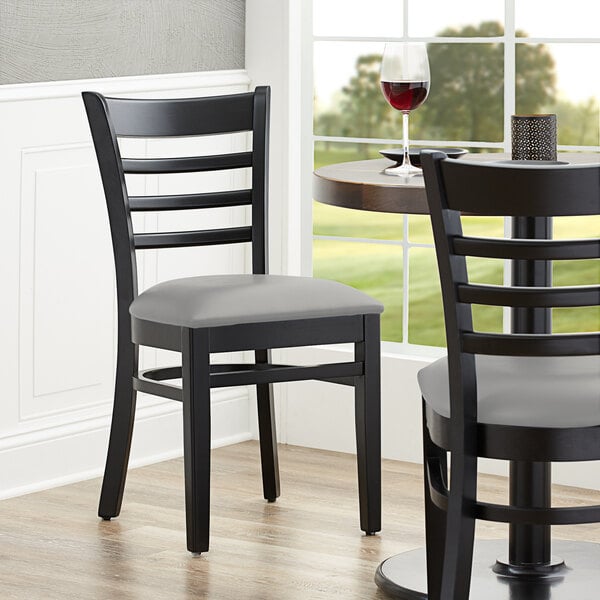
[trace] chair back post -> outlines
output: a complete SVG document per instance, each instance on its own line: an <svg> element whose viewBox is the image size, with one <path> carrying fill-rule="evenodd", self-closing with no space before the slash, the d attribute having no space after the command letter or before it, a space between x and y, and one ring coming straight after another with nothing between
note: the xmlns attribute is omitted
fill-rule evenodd
<svg viewBox="0 0 600 600"><path fill-rule="evenodd" d="M461 332L473 330L471 305L460 302L457 295L457 284L469 282L465 257L454 255L452 248L452 236L462 236L462 228L459 211L449 209L441 172L442 161L448 158L443 152L425 151L422 157L422 162L435 244L442 294L448 352L450 403L454 448L472 456L476 455L477 395L474 355L462 351Z"/></svg>
<svg viewBox="0 0 600 600"><path fill-rule="evenodd" d="M115 264L119 320L125 319L129 328L129 306L138 293L137 270L133 231L128 200L128 196L120 152L115 131L110 118L106 99L100 94L93 92L83 92L82 95L90 126L94 146L98 162L107 205Z"/></svg>
<svg viewBox="0 0 600 600"><path fill-rule="evenodd" d="M252 194L252 270L254 274L266 274L268 270L268 176L269 142L270 88L266 86L260 86L255 89L253 107Z"/></svg>

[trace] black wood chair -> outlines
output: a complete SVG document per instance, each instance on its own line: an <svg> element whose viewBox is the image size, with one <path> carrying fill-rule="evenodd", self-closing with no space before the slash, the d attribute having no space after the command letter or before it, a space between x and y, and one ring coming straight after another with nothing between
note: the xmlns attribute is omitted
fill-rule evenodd
<svg viewBox="0 0 600 600"><path fill-rule="evenodd" d="M600 506L551 508L549 498L533 498L534 507L493 504L477 500L477 458L482 457L515 461L532 466L558 461L587 461L600 459L600 334L596 332L560 334L544 333L489 333L473 330L472 304L506 307L545 319L552 307L599 306L600 285L527 287L514 285L487 285L470 283L467 257L490 257L545 270L552 260L600 259L600 239L570 240L477 238L462 234L462 214L535 219L569 215L600 215L600 166L481 164L449 160L443 153L430 151L422 159L443 295L448 355L418 373L423 398L425 489L428 590L430 600L465 600L469 597L475 520L480 519L529 526L600 522ZM550 564L531 564L525 574L533 582L536 575L548 576ZM447 452L451 453L450 479L447 472ZM502 573L501 564L493 570Z"/></svg>
<svg viewBox="0 0 600 600"><path fill-rule="evenodd" d="M383 306L367 295L340 283L303 277L268 275L267 223L269 87L259 87L252 93L190 99L152 100L106 98L90 91L83 94L107 202L113 244L118 293L118 357L111 433L99 509L100 516L107 520L120 513L134 419L136 390L183 402L185 493L188 550L198 554L209 548L209 500L211 423L210 388L256 384L264 498L273 503L280 493L272 388L271 383L312 379L354 386L361 530L370 535L380 530L381 515L380 468L380 352L379 321ZM252 243L252 274L189 277L160 283L138 295L136 273L137 250L239 243ZM252 132L251 151L221 155L168 158L121 158L117 138L122 137L148 138ZM163 196L129 196L123 174L152 174L215 171L248 167L252 169L251 189ZM251 226L181 232L133 233L131 212L185 210L250 205ZM354 361L313 366L276 365L271 362L270 349L346 342L354 343ZM138 371L138 345L182 352L182 366ZM242 351L255 350L255 364L210 365L210 353ZM182 388L162 382L182 377Z"/></svg>

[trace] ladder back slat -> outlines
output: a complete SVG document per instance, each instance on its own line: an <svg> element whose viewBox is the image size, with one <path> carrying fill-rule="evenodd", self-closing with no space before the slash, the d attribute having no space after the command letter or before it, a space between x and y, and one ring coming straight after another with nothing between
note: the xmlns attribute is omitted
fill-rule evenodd
<svg viewBox="0 0 600 600"><path fill-rule="evenodd" d="M547 287L512 287L489 285L467 284L458 284L457 289L458 302L496 306L519 307L571 307L592 306L600 304L600 286L569 286Z"/></svg>
<svg viewBox="0 0 600 600"><path fill-rule="evenodd" d="M485 164L466 161L447 160L441 164L447 208L458 211L484 216L518 216L529 217L578 216L598 214L600 206L600 164L578 165L559 165L555 166L530 164L525 166L494 163Z"/></svg>
<svg viewBox="0 0 600 600"><path fill-rule="evenodd" d="M157 174L199 172L252 167L252 152L243 152L239 153L194 157L156 158L122 158L123 172L131 174Z"/></svg>
<svg viewBox="0 0 600 600"><path fill-rule="evenodd" d="M503 355L510 356L530 356L595 355L600 353L600 333L554 334L493 334L489 333L465 332L462 336L462 351L473 354Z"/></svg>
<svg viewBox="0 0 600 600"><path fill-rule="evenodd" d="M176 248L181 247L214 245L219 244L240 243L252 241L252 227L237 227L233 228L194 231L176 232L166 232L134 234L134 245L136 249Z"/></svg>
<svg viewBox="0 0 600 600"><path fill-rule="evenodd" d="M129 196L129 207L131 211L158 211L181 210L227 207L250 205L252 202L252 189L218 192L194 194L147 196Z"/></svg>
<svg viewBox="0 0 600 600"><path fill-rule="evenodd" d="M456 255L504 259L543 260L563 260L600 258L600 240L596 239L561 240L518 240L468 237L453 237L452 242L452 250Z"/></svg>
<svg viewBox="0 0 600 600"><path fill-rule="evenodd" d="M193 136L221 133L229 133L252 130L253 123L252 119L254 96L253 92L222 96L197 98L163 99L139 99L105 98L116 135L126 137Z"/></svg>

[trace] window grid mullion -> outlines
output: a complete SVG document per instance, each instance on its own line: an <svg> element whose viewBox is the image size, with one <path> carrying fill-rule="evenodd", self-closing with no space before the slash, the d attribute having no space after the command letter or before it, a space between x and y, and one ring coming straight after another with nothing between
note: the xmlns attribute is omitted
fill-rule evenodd
<svg viewBox="0 0 600 600"><path fill-rule="evenodd" d="M494 148L509 151L510 149L505 141L499 142L491 142L460 140L421 140L413 139L410 144L437 147L457 147ZM365 138L353 137L331 136L316 135L312 137L314 142L351 143L380 144L399 144L401 140L382 138ZM558 144L557 149L563 151L597 152L600 146L581 146Z"/></svg>
<svg viewBox="0 0 600 600"><path fill-rule="evenodd" d="M409 216L406 214L403 215L403 253L402 257L403 267L403 274L402 278L403 282L402 287L402 342L407 345L408 341L409 315L409 252L410 248L409 235Z"/></svg>
<svg viewBox="0 0 600 600"><path fill-rule="evenodd" d="M378 36L313 36L313 42L349 42L382 43L397 41L405 41L409 40L415 42L449 44L470 43L480 44L487 43L504 43L507 36L471 37L444 37L440 36L426 37L418 37L404 36L400 37ZM540 37L516 37L515 34L514 39L515 43L546 44L600 43L600 37L574 38Z"/></svg>
<svg viewBox="0 0 600 600"><path fill-rule="evenodd" d="M429 145L450 146L454 147L458 145L462 145L470 147L493 148L504 149L504 142L491 142L479 141L457 140L425 140L411 139L411 145ZM332 136L314 135L314 142L322 141L326 142L347 143L386 144L396 144L402 141L398 139L382 138L371 138Z"/></svg>
<svg viewBox="0 0 600 600"><path fill-rule="evenodd" d="M506 152L510 152L511 128L511 115L515 114L516 108L516 57L515 34L515 0L505 0L505 24L504 29L505 35L504 54L504 147Z"/></svg>

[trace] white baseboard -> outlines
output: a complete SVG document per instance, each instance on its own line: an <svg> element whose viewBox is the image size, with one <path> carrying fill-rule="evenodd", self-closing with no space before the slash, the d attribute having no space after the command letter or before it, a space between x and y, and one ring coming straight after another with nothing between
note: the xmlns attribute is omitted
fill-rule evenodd
<svg viewBox="0 0 600 600"><path fill-rule="evenodd" d="M47 429L42 433L11 436L10 442L0 448L0 469L2 485L0 489L0 499L14 497L79 481L100 477L103 473L109 434L110 416L106 415L85 421ZM176 402L161 402L143 406L137 411L130 460L130 469L182 456L182 424L181 405ZM212 448L220 447L251 439L248 394L246 388L227 390L216 390L212 392Z"/></svg>

